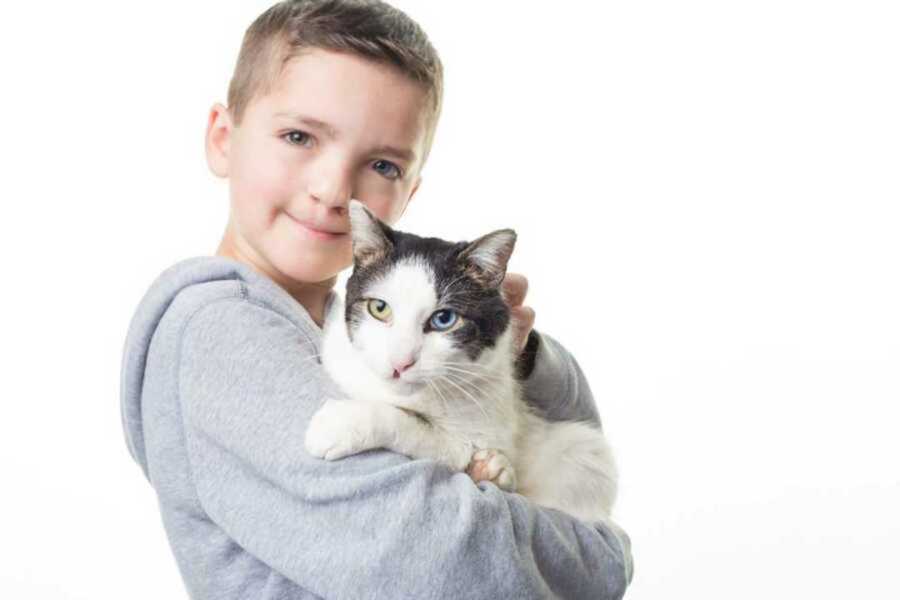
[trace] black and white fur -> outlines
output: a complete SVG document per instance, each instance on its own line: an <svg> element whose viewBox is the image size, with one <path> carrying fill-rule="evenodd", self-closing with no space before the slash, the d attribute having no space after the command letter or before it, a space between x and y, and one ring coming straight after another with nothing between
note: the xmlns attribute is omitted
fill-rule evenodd
<svg viewBox="0 0 900 600"><path fill-rule="evenodd" d="M461 472L475 460L485 461L487 478L505 490L517 492L544 506L559 509L586 521L608 518L617 493L617 472L613 456L600 427L589 421L552 422L543 418L522 397L521 385L515 375L515 352L509 310L499 291L517 235L509 228L493 232L474 241L454 243L396 231L374 217L359 201L349 203L355 268L348 281L345 301L334 301L326 318L321 356L324 367L348 398L340 400L328 399L311 420L304 444L311 455L332 460L374 448L387 448L417 459L433 459ZM429 325L431 317L440 309L452 309L461 317L450 331L438 331ZM389 320L379 320L369 312L369 298L386 302L392 312Z"/></svg>

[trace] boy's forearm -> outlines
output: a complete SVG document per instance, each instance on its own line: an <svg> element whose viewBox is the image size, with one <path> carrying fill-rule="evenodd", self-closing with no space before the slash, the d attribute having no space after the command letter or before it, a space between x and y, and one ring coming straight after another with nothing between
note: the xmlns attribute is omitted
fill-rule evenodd
<svg viewBox="0 0 900 600"><path fill-rule="evenodd" d="M540 409L547 418L554 421L571 420L586 420L601 425L595 401L586 377L574 357L554 338L546 333L532 330L527 344L516 367L528 375L521 379L526 401Z"/></svg>
<svg viewBox="0 0 900 600"><path fill-rule="evenodd" d="M469 463L475 448L472 443L456 438L443 429L434 427L428 422L411 412L378 400L359 401L327 399L313 416L305 436L305 448L313 456L329 460L336 460L371 449L384 448L417 459L432 459L447 466L454 471L462 471Z"/></svg>
<svg viewBox="0 0 900 600"><path fill-rule="evenodd" d="M347 598L370 597L374 589L383 597L542 598L621 598L630 571L623 538L606 523L585 523L560 511L539 507L520 495L504 492L491 483L474 484L468 475L429 461L416 461L382 448L331 462L311 457L303 450L303 435L319 403L320 381L301 366L309 363L313 350L297 342L292 323L248 302L228 302L198 314L184 332L180 388L193 476L200 502L208 516L240 546L279 573L319 596Z"/></svg>

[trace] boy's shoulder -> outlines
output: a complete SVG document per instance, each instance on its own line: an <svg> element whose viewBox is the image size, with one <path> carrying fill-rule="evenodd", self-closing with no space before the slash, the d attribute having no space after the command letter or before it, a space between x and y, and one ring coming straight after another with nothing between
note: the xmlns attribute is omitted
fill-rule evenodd
<svg viewBox="0 0 900 600"><path fill-rule="evenodd" d="M163 270L151 284L139 302L129 324L123 349L120 371L120 392L122 419L130 452L148 474L143 433L143 398L149 365L151 356L170 358L177 356L185 330L194 316L202 314L204 322L213 325L221 334L236 330L257 331L260 325L276 319L281 324L292 323L306 339L314 336L316 326L303 307L276 283L248 265L221 256L197 256L182 260Z"/></svg>
<svg viewBox="0 0 900 600"><path fill-rule="evenodd" d="M191 257L179 261L162 271L151 284L139 303L132 320L132 327L154 328L164 316L169 319L185 316L221 300L239 300L254 304L283 316L302 329L308 328L312 323L304 308L284 290L268 277L245 264L226 257L212 255Z"/></svg>
<svg viewBox="0 0 900 600"><path fill-rule="evenodd" d="M194 316L202 312L206 320L221 329L253 327L276 319L298 330L306 338L317 339L321 334L321 330L301 304L270 278L247 264L221 256L197 256L181 260L162 271L151 284L139 302L129 324L124 346L122 366L123 382L128 386L129 374L135 375L134 385L139 383L150 346L154 338L166 338L171 342L181 337ZM329 301L337 298L333 290Z"/></svg>

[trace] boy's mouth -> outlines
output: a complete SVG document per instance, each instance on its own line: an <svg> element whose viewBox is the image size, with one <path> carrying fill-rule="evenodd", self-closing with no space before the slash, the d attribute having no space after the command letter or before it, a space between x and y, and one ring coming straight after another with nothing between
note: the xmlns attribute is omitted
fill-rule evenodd
<svg viewBox="0 0 900 600"><path fill-rule="evenodd" d="M307 223L300 220L285 211L285 214L301 228L305 234L316 239L329 240L338 239L346 235L346 233L329 231L317 228L314 224Z"/></svg>

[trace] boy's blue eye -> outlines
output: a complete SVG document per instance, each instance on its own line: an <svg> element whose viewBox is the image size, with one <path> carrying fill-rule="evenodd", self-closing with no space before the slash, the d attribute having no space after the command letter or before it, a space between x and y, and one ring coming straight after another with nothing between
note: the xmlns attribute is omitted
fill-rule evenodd
<svg viewBox="0 0 900 600"><path fill-rule="evenodd" d="M430 320L431 327L439 331L443 331L452 327L458 321L458 315L455 311L448 309L444 309L438 311L433 314Z"/></svg>
<svg viewBox="0 0 900 600"><path fill-rule="evenodd" d="M372 165L374 170L389 179L398 179L402 174L399 168L394 164L385 160L377 160Z"/></svg>
<svg viewBox="0 0 900 600"><path fill-rule="evenodd" d="M308 142L311 141L311 137L308 133L298 130L294 130L289 132L282 137L286 138L291 144L297 145L308 146Z"/></svg>

